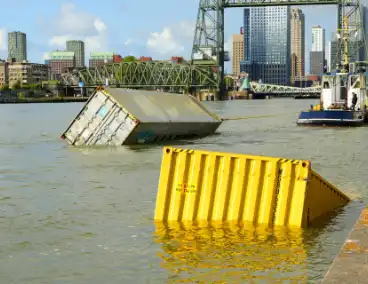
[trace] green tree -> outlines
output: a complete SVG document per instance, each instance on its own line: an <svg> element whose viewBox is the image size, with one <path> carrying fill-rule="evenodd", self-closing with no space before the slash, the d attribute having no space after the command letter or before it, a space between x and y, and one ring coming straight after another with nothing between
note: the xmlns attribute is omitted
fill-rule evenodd
<svg viewBox="0 0 368 284"><path fill-rule="evenodd" d="M224 80L225 86L230 87L232 87L234 84L234 79L231 77L225 77Z"/></svg>
<svg viewBox="0 0 368 284"><path fill-rule="evenodd" d="M18 79L18 81L12 85L12 89L20 89L21 85L21 83Z"/></svg>
<svg viewBox="0 0 368 284"><path fill-rule="evenodd" d="M137 61L137 58L133 56L129 55L130 56L126 56L123 61L126 62L132 62Z"/></svg>
<svg viewBox="0 0 368 284"><path fill-rule="evenodd" d="M4 91L9 90L9 85L6 84L0 87L0 91Z"/></svg>
<svg viewBox="0 0 368 284"><path fill-rule="evenodd" d="M29 84L28 87L29 89L34 90L38 90L42 87L41 86L40 84Z"/></svg>

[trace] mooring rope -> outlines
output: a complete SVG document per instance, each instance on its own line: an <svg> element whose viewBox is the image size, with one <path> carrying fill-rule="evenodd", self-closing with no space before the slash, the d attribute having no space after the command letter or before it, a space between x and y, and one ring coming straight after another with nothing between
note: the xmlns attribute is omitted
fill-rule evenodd
<svg viewBox="0 0 368 284"><path fill-rule="evenodd" d="M254 116L244 116L234 117L222 118L223 121L238 120L254 119L259 118L265 118L281 116L290 115L298 114L299 112L295 113L291 113L275 114L266 115Z"/></svg>

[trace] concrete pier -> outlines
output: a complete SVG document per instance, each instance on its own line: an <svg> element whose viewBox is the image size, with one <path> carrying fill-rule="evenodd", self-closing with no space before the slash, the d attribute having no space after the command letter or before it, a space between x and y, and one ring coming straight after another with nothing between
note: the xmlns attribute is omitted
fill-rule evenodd
<svg viewBox="0 0 368 284"><path fill-rule="evenodd" d="M354 227L350 233L348 238L343 245L339 254L333 262L322 283L326 284L339 283L368 283L368 206L362 212Z"/></svg>

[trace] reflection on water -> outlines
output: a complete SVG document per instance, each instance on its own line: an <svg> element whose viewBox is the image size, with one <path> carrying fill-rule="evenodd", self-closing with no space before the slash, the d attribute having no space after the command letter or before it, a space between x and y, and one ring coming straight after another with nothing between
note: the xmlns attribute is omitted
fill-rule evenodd
<svg viewBox="0 0 368 284"><path fill-rule="evenodd" d="M186 225L182 223L173 223L169 224L156 223L155 241L161 244L159 255L162 260L162 264L169 272L169 278L172 283L210 283L214 281L230 283L242 283L253 280L262 280L268 283L278 281L305 282L307 278L307 254L303 234L303 229L268 228L259 226L237 225L218 226L214 225Z"/></svg>

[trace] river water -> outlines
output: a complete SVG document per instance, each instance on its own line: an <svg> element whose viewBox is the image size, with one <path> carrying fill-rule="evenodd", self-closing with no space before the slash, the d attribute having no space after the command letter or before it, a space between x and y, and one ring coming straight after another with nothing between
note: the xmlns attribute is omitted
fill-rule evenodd
<svg viewBox="0 0 368 284"><path fill-rule="evenodd" d="M315 170L355 200L330 219L312 229L300 230L279 229L272 232L259 228L216 228L197 230L190 228L154 228L153 217L161 159L161 146L76 149L69 146L58 137L82 107L79 103L59 104L0 105L1 132L0 137L0 283L34 284L49 283L196 283L276 283L317 282L321 280L356 220L368 195L368 179L366 163L368 156L366 139L368 128L314 128L296 127L297 112L317 101L285 99L215 102L204 103L222 117L251 115L284 114L284 116L225 122L219 130L220 134L199 140L191 140L184 147L303 159L310 159Z"/></svg>

